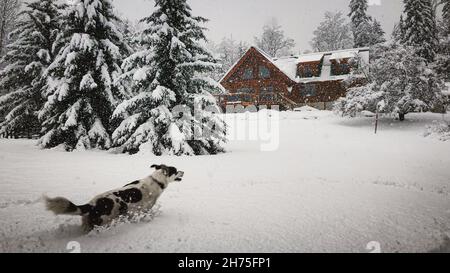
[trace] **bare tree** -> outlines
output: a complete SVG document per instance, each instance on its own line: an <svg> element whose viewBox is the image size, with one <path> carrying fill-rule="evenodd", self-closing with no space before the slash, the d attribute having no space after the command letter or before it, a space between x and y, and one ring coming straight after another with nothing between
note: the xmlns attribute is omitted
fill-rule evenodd
<svg viewBox="0 0 450 273"><path fill-rule="evenodd" d="M20 0L0 0L0 57L3 53L4 49L8 39L8 34L12 29L17 19L17 15L20 8Z"/></svg>
<svg viewBox="0 0 450 273"><path fill-rule="evenodd" d="M320 23L319 27L314 31L314 37L310 43L314 51L327 51L345 49L353 47L353 40L350 23L348 23L342 13L343 12L332 13L334 12L326 12L324 21Z"/></svg>
<svg viewBox="0 0 450 273"><path fill-rule="evenodd" d="M281 55L287 55L291 53L291 49L295 46L294 40L285 36L281 26L280 26L275 18L272 18L270 22L263 27L263 33L261 38L255 37L255 42L257 46L273 57L278 57Z"/></svg>

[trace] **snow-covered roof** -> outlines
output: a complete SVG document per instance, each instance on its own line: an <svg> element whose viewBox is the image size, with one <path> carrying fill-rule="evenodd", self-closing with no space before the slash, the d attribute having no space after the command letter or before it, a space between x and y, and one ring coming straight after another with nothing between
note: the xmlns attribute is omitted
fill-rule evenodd
<svg viewBox="0 0 450 273"><path fill-rule="evenodd" d="M331 55L330 60L336 60L345 59L354 58L358 56L359 50L355 49L357 50L349 50L332 52Z"/></svg>
<svg viewBox="0 0 450 273"><path fill-rule="evenodd" d="M314 62L320 62L324 55L324 53L311 53L313 54L309 54L299 55L298 57L298 61L299 63Z"/></svg>
<svg viewBox="0 0 450 273"><path fill-rule="evenodd" d="M295 80L297 73L297 69L298 59L295 57L284 57L286 58L281 58L273 60L272 62L285 74L291 79L295 81Z"/></svg>
<svg viewBox="0 0 450 273"><path fill-rule="evenodd" d="M342 50L321 52L311 53L285 57L273 58L263 50L255 46L251 46L256 50L293 81L299 83L318 82L323 81L344 80L350 76L348 75L331 76L331 71L330 60L336 60L350 58L360 57L364 65L369 63L369 48L358 48ZM322 73L320 77L300 78L297 75L297 68L299 63L316 62L322 61L324 58L322 69L321 68ZM233 65L220 81L224 79L238 63L239 61L234 65Z"/></svg>

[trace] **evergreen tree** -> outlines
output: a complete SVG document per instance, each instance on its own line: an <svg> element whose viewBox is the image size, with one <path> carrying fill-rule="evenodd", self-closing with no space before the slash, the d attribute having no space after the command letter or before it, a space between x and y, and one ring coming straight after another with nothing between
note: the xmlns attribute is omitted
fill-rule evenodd
<svg viewBox="0 0 450 273"><path fill-rule="evenodd" d="M443 3L443 12L442 21L440 22L439 49L438 54L436 60L436 66L435 68L438 73L445 81L450 82L450 0L443 0L442 5Z"/></svg>
<svg viewBox="0 0 450 273"><path fill-rule="evenodd" d="M47 148L63 145L66 150L97 148L109 148L111 144L110 135L112 129L110 123L111 114L118 102L127 97L127 95L122 87L116 84L116 80L121 73L120 64L123 56L130 50L123 41L123 36L117 29L119 19L113 12L113 8L110 0L76 0L69 6L67 14L63 18L65 26L54 45L57 55L47 71L49 75L47 90L44 94L48 98L39 115L42 122L44 135L40 140L40 146Z"/></svg>
<svg viewBox="0 0 450 273"><path fill-rule="evenodd" d="M445 28L445 30L444 30L448 37L449 35L450 37L450 0L442 0L443 6L443 21Z"/></svg>
<svg viewBox="0 0 450 273"><path fill-rule="evenodd" d="M386 42L385 35L385 33L379 21L375 19L373 19L371 34L372 40L371 38L370 46L377 44Z"/></svg>
<svg viewBox="0 0 450 273"><path fill-rule="evenodd" d="M367 14L368 4L368 0L350 0L350 12L349 17L351 18L352 28L354 39L354 47L363 47L370 46L372 41L371 32L372 27L371 22L371 18Z"/></svg>
<svg viewBox="0 0 450 273"><path fill-rule="evenodd" d="M404 22L403 15L401 15L400 18L399 22L396 24L395 25L391 37L392 35L392 39L399 42L403 41L404 33Z"/></svg>
<svg viewBox="0 0 450 273"><path fill-rule="evenodd" d="M437 33L437 28L435 14L431 0L404 0L405 6L405 13L407 17L404 24L404 31L403 43L414 48L418 55L426 59L429 64L435 60L438 42Z"/></svg>
<svg viewBox="0 0 450 273"><path fill-rule="evenodd" d="M54 0L37 0L25 5L27 7L19 15L21 19L12 35L14 36L15 41L8 46L8 52L1 60L2 63L10 64L0 72L0 86L10 92L0 98L0 111L6 114L5 121L0 124L0 133L13 132L21 135L39 132L39 124L36 112L44 105L44 100L41 94L46 82L43 73L53 60L52 47L58 28L58 19L59 11Z"/></svg>
<svg viewBox="0 0 450 273"><path fill-rule="evenodd" d="M371 52L370 75L371 82L364 86L350 88L345 98L341 98L335 105L335 110L347 116L354 116L358 113L365 110L375 112L377 110L382 113L398 115L400 120L404 120L406 113L428 111L442 106L443 102L442 94L443 84L434 71L427 67L426 60L415 53L412 47L403 45L397 42L390 42L375 46Z"/></svg>
<svg viewBox="0 0 450 273"><path fill-rule="evenodd" d="M159 155L165 154L184 155L214 154L223 151L220 145L225 140L225 123L211 111L219 111L214 98L209 92L217 87L217 83L205 75L216 67L213 55L200 44L206 40L204 33L204 28L199 25L207 20L203 18L192 16L191 9L185 0L156 0L156 9L153 14L141 21L147 24L140 35L141 45L144 49L135 53L124 61L123 68L125 72L122 78L126 82L131 85L132 91L136 96L120 104L114 112L114 118L122 121L120 125L115 131L113 137L114 144L124 152L134 153L143 150Z"/></svg>

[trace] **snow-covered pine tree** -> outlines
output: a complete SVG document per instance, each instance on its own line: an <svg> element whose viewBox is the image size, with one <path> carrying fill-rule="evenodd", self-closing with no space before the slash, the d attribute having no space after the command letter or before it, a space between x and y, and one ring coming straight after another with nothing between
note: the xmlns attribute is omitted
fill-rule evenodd
<svg viewBox="0 0 450 273"><path fill-rule="evenodd" d="M436 70L438 73L445 81L450 82L450 0L443 0L443 13L442 20L440 23L440 29L439 42L440 42L438 54L436 58Z"/></svg>
<svg viewBox="0 0 450 273"><path fill-rule="evenodd" d="M349 5L350 9L349 17L351 18L353 37L354 35L354 47L363 47L370 46L372 42L373 38L371 36L372 32L371 17L367 15L368 4L368 0L351 0Z"/></svg>
<svg viewBox="0 0 450 273"><path fill-rule="evenodd" d="M419 112L432 110L436 107L441 107L443 102L442 93L443 84L434 71L426 66L426 60L415 53L412 47L403 45L394 41L374 46L371 53L370 74L371 82L365 86L350 88L345 98L341 98L335 105L335 110L347 116L354 116L359 112L366 110L374 112L378 110L380 113L393 114L397 114L400 120L404 120L406 114L413 112Z"/></svg>
<svg viewBox="0 0 450 273"><path fill-rule="evenodd" d="M31 133L38 133L40 128L37 116L37 111L40 110L44 103L44 99L41 94L47 80L43 76L44 72L53 60L52 45L58 30L58 21L59 11L55 0L36 0L26 4L25 8L19 15L21 19L12 35L14 36L14 42L8 46L7 54L2 58L0 62L9 64L0 73L0 86L8 91L8 94L0 97L0 112L5 112L6 116L4 121L0 125L0 134L9 132L18 135L26 135L30 136Z"/></svg>
<svg viewBox="0 0 450 273"><path fill-rule="evenodd" d="M192 16L191 9L185 0L156 0L156 10L152 15L141 20L148 25L141 33L141 44L146 48L134 54L125 60L123 66L124 72L123 79L130 82L133 92L137 95L119 105L113 114L115 118L123 121L113 134L114 145L121 147L123 152L134 153L140 150L145 150L157 155L167 154L184 155L216 154L223 151L221 145L225 138L225 124L218 116L213 113L219 111L215 99L208 91L217 88L217 83L205 75L216 67L215 60L210 52L205 49L201 43L206 41L203 28L200 24L206 22L205 18Z"/></svg>
<svg viewBox="0 0 450 273"><path fill-rule="evenodd" d="M438 46L437 28L435 14L431 0L404 0L404 11L407 16L404 23L404 32L403 43L414 48L418 55L426 59L427 63L432 63L435 59L436 53Z"/></svg>
<svg viewBox="0 0 450 273"><path fill-rule="evenodd" d="M450 0L442 0L443 6L443 22L445 23L446 29L447 30L445 30L448 35L450 35Z"/></svg>
<svg viewBox="0 0 450 273"><path fill-rule="evenodd" d="M217 88L217 83L204 75L215 68L215 60L209 52L200 43L206 41L203 28L200 24L207 22L205 18L192 16L191 9L185 0L156 0L156 10L148 17L141 20L147 24L141 35L141 44L145 49L135 53L124 61L123 67L124 71L123 79L129 82L133 91L137 95L119 105L114 113L114 118L123 121L113 134L113 141L123 152L134 153L140 150L159 155L165 154L186 155L215 154L223 151L221 145L225 138L225 123L212 111L218 111L215 99L208 91ZM209 135L200 133L213 132Z"/></svg>
<svg viewBox="0 0 450 273"><path fill-rule="evenodd" d="M393 31L391 35L392 39L399 42L403 41L404 31L404 23L403 14L402 14L398 23L396 24L395 25Z"/></svg>
<svg viewBox="0 0 450 273"><path fill-rule="evenodd" d="M109 0L75 0L69 7L63 18L65 26L54 45L57 55L47 71L49 75L47 90L44 95L49 97L39 115L42 122L44 136L40 140L40 146L47 148L63 145L66 150L97 148L105 149L110 147L111 143L110 134L112 130L110 123L110 119L115 106L127 96L122 86L116 84L116 80L122 72L120 66L123 56L128 53L128 46L124 43L122 34L118 30L117 25L118 19Z"/></svg>
<svg viewBox="0 0 450 273"><path fill-rule="evenodd" d="M370 46L377 44L386 42L385 35L385 33L379 21L375 19L373 19L372 26L371 34L372 40L371 38Z"/></svg>

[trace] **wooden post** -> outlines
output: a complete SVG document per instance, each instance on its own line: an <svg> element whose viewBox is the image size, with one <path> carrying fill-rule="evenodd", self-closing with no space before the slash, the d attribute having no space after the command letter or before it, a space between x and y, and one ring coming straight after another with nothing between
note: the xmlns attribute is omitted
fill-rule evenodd
<svg viewBox="0 0 450 273"><path fill-rule="evenodd" d="M377 109L376 113L375 128L375 134L377 134L378 129L378 125L379 115L378 106Z"/></svg>

